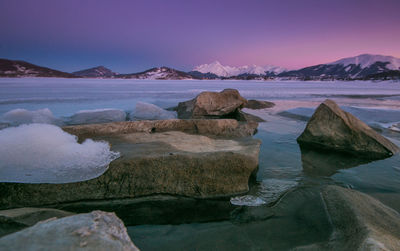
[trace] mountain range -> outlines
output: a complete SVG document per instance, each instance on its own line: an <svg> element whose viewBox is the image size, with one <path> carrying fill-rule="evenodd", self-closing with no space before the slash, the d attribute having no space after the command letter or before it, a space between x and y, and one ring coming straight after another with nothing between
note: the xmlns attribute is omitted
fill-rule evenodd
<svg viewBox="0 0 400 251"><path fill-rule="evenodd" d="M174 80L187 79L254 79L265 80L269 79L286 80L345 80L392 79L400 79L400 59L390 56L366 54L353 57L345 58L329 63L316 65L303 68L296 70L287 70L281 67L268 65L269 66L259 66L255 65L235 67L231 66L225 66L217 61L209 64L204 64L197 66L190 72L185 72L166 67L159 67L150 69L139 73L123 74L116 73L105 67L101 66L69 73L35 65L27 62L5 59L0 59L0 77L52 77L75 78L111 78L134 79L170 79Z"/></svg>

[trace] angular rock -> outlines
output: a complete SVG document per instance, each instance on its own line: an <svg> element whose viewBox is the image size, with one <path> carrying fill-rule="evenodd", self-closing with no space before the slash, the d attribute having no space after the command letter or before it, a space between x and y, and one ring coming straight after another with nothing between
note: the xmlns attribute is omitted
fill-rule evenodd
<svg viewBox="0 0 400 251"><path fill-rule="evenodd" d="M303 133L297 139L300 145L346 152L356 155L372 159L388 157L399 151L398 147L387 139L377 133L367 125L351 114L340 109L338 105L333 100L325 100L317 109L309 121Z"/></svg>
<svg viewBox="0 0 400 251"><path fill-rule="evenodd" d="M245 103L244 108L253 109L260 109L271 108L275 106L275 104L271 102L266 101L252 100L248 100L246 104Z"/></svg>
<svg viewBox="0 0 400 251"><path fill-rule="evenodd" d="M94 179L80 182L56 184L0 183L0 208L8 208L26 206L51 205L72 202L90 200L107 200L112 199L135 198L157 194L166 194L199 198L206 198L223 197L248 192L249 177L257 171L260 141L252 138L224 139L214 139L201 135L192 135L181 132L171 131L156 133L128 133L123 130L118 134L95 137L96 140L105 140L109 142L112 150L121 153L121 158L111 162L109 169L102 175ZM197 124L200 129L202 124Z"/></svg>
<svg viewBox="0 0 400 251"><path fill-rule="evenodd" d="M53 217L60 218L73 215L73 213L68 212L60 210L47 208L15 208L17 209L4 210L0 211L0 237L5 235L22 229L33 225L40 221L46 220Z"/></svg>
<svg viewBox="0 0 400 251"><path fill-rule="evenodd" d="M90 213L71 216L59 219L49 219L46 221L40 222L33 226L18 232L0 238L0 249L3 250L85 250L110 250L133 251L139 250L132 242L122 221L113 213L108 213L100 211L94 211Z"/></svg>
<svg viewBox="0 0 400 251"><path fill-rule="evenodd" d="M365 194L352 190L336 186L327 186L323 192L322 196L327 208L327 212L332 223L334 230L331 236L330 241L323 249L326 250L400 250L400 216L398 212L386 206L377 200Z"/></svg>
<svg viewBox="0 0 400 251"><path fill-rule="evenodd" d="M242 97L238 91L234 89L226 89L218 93L216 92L204 92L200 93L197 97L191 100L184 102L179 102L177 110L178 118L182 119L186 119L211 118L219 118L223 116L227 116L241 108L247 103L246 99Z"/></svg>
<svg viewBox="0 0 400 251"><path fill-rule="evenodd" d="M172 119L170 120L142 121L135 121L119 122L100 124L69 126L63 127L63 130L74 135L78 136L80 140L88 137L92 137L108 135L112 135L141 132L144 133L149 133L173 131L179 131L188 133L224 137L230 138L233 137L243 137L250 136L256 133L257 129L258 123L254 122L244 123L231 119L212 119L208 120L204 119L198 120L188 120Z"/></svg>

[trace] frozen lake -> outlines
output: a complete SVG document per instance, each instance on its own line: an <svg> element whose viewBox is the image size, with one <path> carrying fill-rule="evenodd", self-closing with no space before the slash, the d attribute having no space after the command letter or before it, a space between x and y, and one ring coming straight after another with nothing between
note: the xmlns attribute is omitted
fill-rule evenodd
<svg viewBox="0 0 400 251"><path fill-rule="evenodd" d="M266 123L260 123L257 138L261 139L260 166L257 177L257 182L246 197L235 197L230 200L234 204L248 206L255 218L244 224L229 221L175 225L153 225L133 226L128 229L135 244L144 250L177 250L192 247L207 249L207 242L232 250L266 247L277 250L288 249L301 245L326 240L330 230L326 228L327 221L321 204L314 202L319 195L319 186L327 184L337 184L350 187L372 195L396 210L400 211L400 158L398 154L391 158L370 162L359 162L333 155L317 155L301 152L295 140L303 130L314 109L326 98L333 99L344 109L350 112L390 139L396 144L400 146L400 132L387 129L400 122L400 82L295 82L219 81L164 81L85 79L23 79L0 79L0 116L11 110L19 108L30 110L35 110L48 108L56 117L70 116L80 110L112 108L132 112L137 102L145 102L154 104L164 108L175 106L179 102L193 98L202 91L220 91L226 88L238 89L245 98L271 101L277 104L274 108L261 110L245 110L265 119ZM307 167L303 161L307 159L317 162L326 168L318 172ZM272 208L279 211L279 217L264 217ZM286 196L276 205L277 200L289 190L294 191Z"/></svg>

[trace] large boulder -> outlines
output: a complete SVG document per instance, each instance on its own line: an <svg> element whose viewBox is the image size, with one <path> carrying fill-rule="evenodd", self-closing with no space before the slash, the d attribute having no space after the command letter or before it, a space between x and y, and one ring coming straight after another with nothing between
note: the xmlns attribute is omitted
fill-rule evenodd
<svg viewBox="0 0 400 251"><path fill-rule="evenodd" d="M387 139L376 132L374 130L351 114L342 110L333 100L325 100L317 109L309 121L303 133L297 139L300 145L308 147L312 147L340 151L373 159L378 158L383 158L388 157L399 151L398 147Z"/></svg>
<svg viewBox="0 0 400 251"><path fill-rule="evenodd" d="M247 102L247 100L241 96L237 90L233 89L226 89L220 92L204 92L200 93L197 97L191 100L184 102L180 102L177 108L178 118L183 119L187 119L194 118L192 119L203 118L211 118L215 117L219 118L224 116L228 116L244 106Z"/></svg>
<svg viewBox="0 0 400 251"><path fill-rule="evenodd" d="M177 131L170 131L150 133L146 132L127 132L122 130L120 134L96 134L95 140L105 140L109 142L113 151L120 152L121 158L111 162L108 170L100 176L90 180L80 182L57 184L0 183L0 208L8 208L26 206L53 205L72 202L90 200L104 200L104 204L111 199L136 198L158 194L165 194L205 199L219 197L226 197L247 192L249 188L248 183L251 175L257 172L260 141L249 137L229 139L218 139L200 135L195 135ZM218 123L214 123L214 130L218 127ZM102 132L101 128L97 127L98 132ZM77 132L75 128L72 132Z"/></svg>
<svg viewBox="0 0 400 251"><path fill-rule="evenodd" d="M365 194L352 190L336 186L327 186L321 195L326 205L327 212L333 226L333 232L328 245L321 246L320 249L327 250L400 250L400 216L398 212L386 206L377 200Z"/></svg>
<svg viewBox="0 0 400 251"><path fill-rule="evenodd" d="M71 216L59 219L49 219L46 221L40 222L33 226L18 232L5 236L0 239L0 250L6 250L63 250L110 250L133 251L139 250L132 242L122 221L113 213L108 213L100 211L94 211L90 213Z"/></svg>

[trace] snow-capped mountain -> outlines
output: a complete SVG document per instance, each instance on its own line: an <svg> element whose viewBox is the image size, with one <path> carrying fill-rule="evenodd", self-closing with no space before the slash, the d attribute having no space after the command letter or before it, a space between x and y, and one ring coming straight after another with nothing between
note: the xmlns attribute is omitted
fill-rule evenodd
<svg viewBox="0 0 400 251"><path fill-rule="evenodd" d="M236 76L244 74L261 75L274 74L278 74L284 71L285 69L275 66L258 66L256 65L235 67L222 65L220 62L216 61L210 64L203 64L194 68L192 72L199 72L205 74L209 73L214 74L220 77L229 77Z"/></svg>
<svg viewBox="0 0 400 251"><path fill-rule="evenodd" d="M74 75L82 77L99 78L106 78L115 76L118 74L103 66L99 66L97 67L96 67L79 71L73 72Z"/></svg>
<svg viewBox="0 0 400 251"><path fill-rule="evenodd" d="M373 65L377 62L387 62L389 63L385 65L387 69L392 70L400 70L400 59L390 56L377 55L367 54L363 54L358 56L341 59L337 61L330 63L331 65L340 64L344 66L355 65L359 65L361 69L368 68L366 67L370 67Z"/></svg>
<svg viewBox="0 0 400 251"><path fill-rule="evenodd" d="M76 77L69 73L64 72L32 64L24 61L4 59L0 59L0 77L56 77L71 78Z"/></svg>
<svg viewBox="0 0 400 251"><path fill-rule="evenodd" d="M144 72L129 74L123 74L116 76L122 78L143 79L148 79L152 80L163 79L179 80L184 79L193 79L193 77L187 73L170 68L166 67L156 67L158 68L154 68L144 71Z"/></svg>
<svg viewBox="0 0 400 251"><path fill-rule="evenodd" d="M284 72L278 75L281 77L292 77L304 79L321 79L325 78L344 79L364 79L376 76L385 76L385 73L390 73L390 75L396 75L396 71L400 71L400 59L391 56L387 56L367 54L363 54L355 57L344 58L331 63L323 64L307 67L297 70Z"/></svg>

